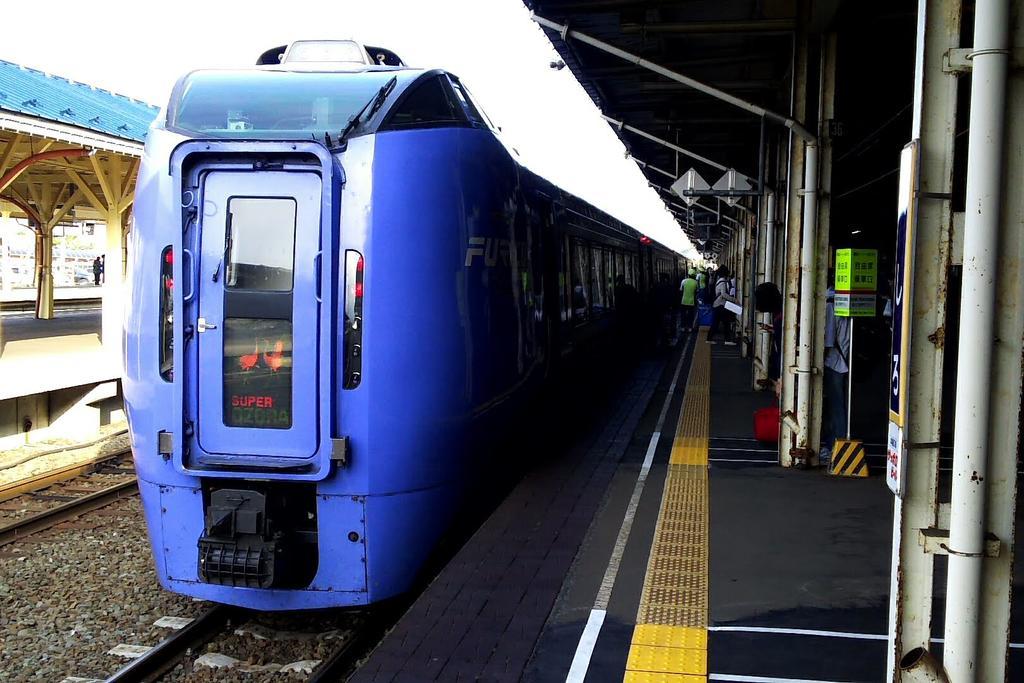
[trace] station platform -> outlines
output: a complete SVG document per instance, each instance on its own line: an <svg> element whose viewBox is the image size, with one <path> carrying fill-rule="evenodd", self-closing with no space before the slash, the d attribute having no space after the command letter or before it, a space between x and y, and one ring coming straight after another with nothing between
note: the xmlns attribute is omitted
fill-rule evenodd
<svg viewBox="0 0 1024 683"><path fill-rule="evenodd" d="M48 392L60 389L113 380L120 376L117 362L105 353L100 339L102 320L99 304L79 310L60 310L52 320L37 320L32 313L5 313L0 319L0 400Z"/></svg>
<svg viewBox="0 0 1024 683"><path fill-rule="evenodd" d="M54 302L71 302L98 299L102 296L103 287L89 284L70 287L55 287L54 292ZM35 288L14 287L7 289L0 288L0 304L34 304L36 295Z"/></svg>
<svg viewBox="0 0 1024 683"><path fill-rule="evenodd" d="M777 466L776 448L753 440L753 411L774 401L772 394L750 391L750 365L734 347L706 344L703 332L685 337L668 358L640 363L603 408L598 427L556 458L542 458L433 580L353 676L353 681L659 681L685 683L704 681L823 683L885 680L893 499L878 468L866 479L830 477L820 470L785 470ZM1011 647L1009 681L1024 676L1024 649ZM1020 643L1024 624L1020 598L1015 601L1011 640ZM1014 589L1024 585L1018 560ZM933 627L941 640L941 619Z"/></svg>

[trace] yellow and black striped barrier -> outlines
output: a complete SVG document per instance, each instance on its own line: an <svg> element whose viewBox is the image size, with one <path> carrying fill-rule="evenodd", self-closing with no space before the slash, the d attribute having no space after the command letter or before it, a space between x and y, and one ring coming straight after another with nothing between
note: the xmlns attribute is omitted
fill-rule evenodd
<svg viewBox="0 0 1024 683"><path fill-rule="evenodd" d="M869 472L866 457L866 451L863 442L855 440L837 439L833 447L830 474L836 476L859 477L869 477Z"/></svg>

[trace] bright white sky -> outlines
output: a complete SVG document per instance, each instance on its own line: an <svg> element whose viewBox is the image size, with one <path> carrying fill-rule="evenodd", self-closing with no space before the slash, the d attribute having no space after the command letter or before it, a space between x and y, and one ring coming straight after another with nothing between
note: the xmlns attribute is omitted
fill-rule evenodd
<svg viewBox="0 0 1024 683"><path fill-rule="evenodd" d="M108 89L163 106L176 79L189 70L208 67L242 67L252 65L263 50L298 39L349 38L393 49L409 65L450 70L463 79L528 167L675 250L695 255L693 247L634 162L625 157L626 150L567 68L557 72L547 65L559 57L520 0L289 0L280 3L180 0L170 4L121 0L87 3L76 0L52 0L44 6L29 2L4 3L4 23L9 26L39 26L41 31L5 31L0 42L0 58ZM41 12L57 20L45 22Z"/></svg>

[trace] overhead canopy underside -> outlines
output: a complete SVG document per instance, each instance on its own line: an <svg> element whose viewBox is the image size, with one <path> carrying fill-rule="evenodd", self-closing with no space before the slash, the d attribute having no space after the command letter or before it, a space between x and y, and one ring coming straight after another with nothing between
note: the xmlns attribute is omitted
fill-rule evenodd
<svg viewBox="0 0 1024 683"><path fill-rule="evenodd" d="M562 24L767 109L786 115L791 111L793 49L798 0L525 0L527 6L540 16ZM668 141L746 175L756 182L758 176L761 118L611 54L547 30L555 48L600 109L607 116ZM678 176L693 166L712 186L724 172L625 129L617 133L652 183L667 189L673 180L651 166ZM697 209L696 226L682 216L680 198L662 194L697 247L713 242L729 226L729 220L716 220L714 213ZM817 3L812 23L824 24L839 6L838 1ZM700 203L714 210L720 206L717 199L707 198ZM726 215L737 213L721 204Z"/></svg>

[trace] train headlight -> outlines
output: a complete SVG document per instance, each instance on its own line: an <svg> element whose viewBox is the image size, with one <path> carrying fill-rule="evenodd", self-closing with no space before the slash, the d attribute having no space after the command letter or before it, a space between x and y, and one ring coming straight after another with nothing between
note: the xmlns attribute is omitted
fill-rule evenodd
<svg viewBox="0 0 1024 683"><path fill-rule="evenodd" d="M365 263L362 255L356 250L346 250L345 255L345 312L344 345L345 349L344 370L344 389L354 389L359 385L361 380L363 313Z"/></svg>

